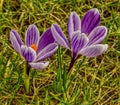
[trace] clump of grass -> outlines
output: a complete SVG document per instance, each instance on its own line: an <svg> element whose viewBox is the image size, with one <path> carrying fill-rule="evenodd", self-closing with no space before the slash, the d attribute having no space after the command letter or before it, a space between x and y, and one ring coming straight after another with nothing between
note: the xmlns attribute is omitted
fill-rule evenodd
<svg viewBox="0 0 120 105"><path fill-rule="evenodd" d="M119 0L112 0L114 1L109 0L103 1L105 0L96 0L93 2L92 0L76 1L69 1L61 0L51 1L45 0L47 1L39 0L23 0L25 1L17 0L18 1L10 0L2 0L0 3L0 63L0 101L1 105L21 105L27 104L48 105L46 104L53 105L116 105L120 104L120 43L120 13L119 15L120 8L120 4ZM17 29L23 39L25 37L24 33L28 26L33 23L37 25L41 33L46 29L50 27L52 23L58 23L61 27L67 36L67 21L68 17L72 11L75 11L82 17L85 12L91 8L98 8L100 12L101 16L101 24L104 25L108 28L108 34L106 40L102 43L108 43L109 47L106 53L98 57L94 58L86 58L75 77L71 82L69 89L67 91L63 91L63 89L53 87L56 80L58 70L62 70L63 73L61 77L64 76L65 71L69 64L70 60L69 53L63 48L61 48L61 57L62 61L60 62L64 65L62 68L58 69L59 67L56 58L60 58L56 54L49 59L50 63L49 67L44 70L40 71L36 71L32 70L32 75L33 81L31 81L31 90L30 94L25 94L25 90L23 86L23 76L24 60L13 50L9 41L9 34L11 29ZM81 62L83 58L80 58L75 64L73 68L73 72L75 72L77 67ZM63 82L60 78L60 84L57 86L61 86ZM70 81L70 79L67 80Z"/></svg>

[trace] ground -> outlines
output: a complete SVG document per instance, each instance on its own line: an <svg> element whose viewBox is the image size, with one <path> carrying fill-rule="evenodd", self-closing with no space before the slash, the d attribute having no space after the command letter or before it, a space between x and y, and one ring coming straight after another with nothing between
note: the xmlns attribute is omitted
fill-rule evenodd
<svg viewBox="0 0 120 105"><path fill-rule="evenodd" d="M120 105L120 1L118 0L53 0L55 1L49 0L1 0L0 3L0 64L0 105ZM25 34L27 27L31 24L35 24L38 28L41 34L54 23L59 24L66 35L68 37L67 28L67 23L69 15L72 11L76 11L81 18L90 8L97 8L101 15L101 25L107 26L108 33L106 38L103 43L107 43L109 47L107 51L103 54L97 57L93 58L86 58L85 59L81 66L78 70L78 66L83 61L84 57L81 56L76 62L72 70L73 70L74 78L69 76L67 80L66 78L65 70L66 72L70 62L70 54L65 48L61 47L57 53L48 59L46 59L50 61L50 65L46 69L37 71L31 68L30 92L26 93L23 80L23 71L25 67L25 62L24 58L19 55L12 47L9 38L11 28L18 31L23 41L24 41ZM65 75L61 76L61 70ZM68 89L64 89L70 84ZM60 67L62 62L62 68ZM75 73L77 69L77 73Z"/></svg>

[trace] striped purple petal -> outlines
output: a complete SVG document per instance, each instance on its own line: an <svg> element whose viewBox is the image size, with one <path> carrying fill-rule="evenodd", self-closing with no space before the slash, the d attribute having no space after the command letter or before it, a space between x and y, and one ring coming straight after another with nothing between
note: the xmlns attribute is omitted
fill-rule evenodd
<svg viewBox="0 0 120 105"><path fill-rule="evenodd" d="M37 50L38 54L40 50L41 50L51 43L53 43L55 41L52 35L51 29L50 28L46 30L42 35L39 41L38 46L38 52Z"/></svg>
<svg viewBox="0 0 120 105"><path fill-rule="evenodd" d="M19 35L17 31L16 30L12 30L10 33L10 40L14 49L19 53L21 54L21 45L23 44L22 40L21 40Z"/></svg>
<svg viewBox="0 0 120 105"><path fill-rule="evenodd" d="M88 39L89 37L89 41L88 45L95 44L100 44L105 38L107 34L107 28L103 26L99 26L95 28L94 28L92 32L89 34Z"/></svg>
<svg viewBox="0 0 120 105"><path fill-rule="evenodd" d="M24 45L21 46L21 50L22 56L27 60L25 61L31 62L35 60L36 58L36 52L30 47L28 47Z"/></svg>
<svg viewBox="0 0 120 105"><path fill-rule="evenodd" d="M57 51L58 45L56 43L52 43L50 44L43 49L38 53L36 61L38 61L42 60L51 56Z"/></svg>
<svg viewBox="0 0 120 105"><path fill-rule="evenodd" d="M28 64L35 69L37 69L37 70L46 68L49 64L49 62L32 62Z"/></svg>
<svg viewBox="0 0 120 105"><path fill-rule="evenodd" d="M72 53L73 58L76 58L78 54L79 51L85 46L86 46L89 40L87 36L83 33L82 34L78 31L76 31L76 33L75 31L71 40L72 48L72 50L71 48L73 55Z"/></svg>
<svg viewBox="0 0 120 105"><path fill-rule="evenodd" d="M94 8L94 9L89 10L84 16L82 19L81 23L82 27L81 25L82 29L81 30L83 31L81 32L89 35L92 30L97 26L100 24L100 15L98 9Z"/></svg>
<svg viewBox="0 0 120 105"><path fill-rule="evenodd" d="M98 45L94 45L88 46L82 49L79 53L79 54L90 57L95 57L102 54L107 50L108 46L107 44L104 45L100 44L96 44Z"/></svg>
<svg viewBox="0 0 120 105"><path fill-rule="evenodd" d="M51 30L54 38L57 43L66 48L69 49L69 44L67 39L61 29L59 25L55 24L54 23L51 27Z"/></svg>
<svg viewBox="0 0 120 105"><path fill-rule="evenodd" d="M69 19L68 20L68 33L70 36L70 40L72 37L73 32L79 30L81 33L81 22L80 18L77 14L76 12L72 12L70 15Z"/></svg>
<svg viewBox="0 0 120 105"><path fill-rule="evenodd" d="M32 45L33 44L37 45L39 40L39 33L40 35L38 28L33 24L29 26L26 32L25 41L25 42L28 47Z"/></svg>

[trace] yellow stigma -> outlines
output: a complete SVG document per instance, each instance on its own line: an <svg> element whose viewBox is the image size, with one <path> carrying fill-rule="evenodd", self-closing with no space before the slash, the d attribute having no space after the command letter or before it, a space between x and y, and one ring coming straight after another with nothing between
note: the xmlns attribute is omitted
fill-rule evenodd
<svg viewBox="0 0 120 105"><path fill-rule="evenodd" d="M32 44L30 47L36 51L37 51L38 47L36 46L38 45Z"/></svg>

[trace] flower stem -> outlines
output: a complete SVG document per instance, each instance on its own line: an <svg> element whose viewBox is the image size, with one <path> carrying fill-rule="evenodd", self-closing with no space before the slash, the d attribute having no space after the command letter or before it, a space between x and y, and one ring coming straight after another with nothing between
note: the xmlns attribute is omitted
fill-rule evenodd
<svg viewBox="0 0 120 105"><path fill-rule="evenodd" d="M31 68L29 64L28 63L27 61L26 63L26 67L24 71L24 83L27 95L30 91L30 87L29 89L30 85L30 79L29 75L30 69Z"/></svg>
<svg viewBox="0 0 120 105"><path fill-rule="evenodd" d="M28 63L27 61L26 66L26 73L29 77L30 68L31 68L29 64Z"/></svg>
<svg viewBox="0 0 120 105"><path fill-rule="evenodd" d="M68 70L68 74L71 70L71 69L73 66L76 60L73 58L72 57Z"/></svg>

